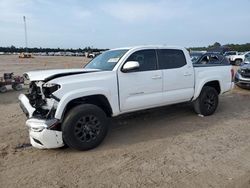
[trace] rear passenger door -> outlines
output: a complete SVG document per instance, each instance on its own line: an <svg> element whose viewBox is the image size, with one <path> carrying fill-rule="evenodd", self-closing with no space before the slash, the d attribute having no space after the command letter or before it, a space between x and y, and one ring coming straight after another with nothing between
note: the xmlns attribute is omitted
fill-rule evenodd
<svg viewBox="0 0 250 188"><path fill-rule="evenodd" d="M162 103L162 71L157 69L157 58L155 49L146 49L144 50L140 50L133 53L129 56L125 62L132 61L137 61L139 64L139 69L135 71L131 72L126 72L118 71L119 90L120 106L120 110L123 112L131 111L135 110L148 108L150 107L157 106Z"/></svg>
<svg viewBox="0 0 250 188"><path fill-rule="evenodd" d="M193 68L189 63L188 65L183 51L178 49L158 49L157 52L158 57L159 69L163 71L163 102L167 104L169 104L187 101L191 99L194 93L194 72Z"/></svg>

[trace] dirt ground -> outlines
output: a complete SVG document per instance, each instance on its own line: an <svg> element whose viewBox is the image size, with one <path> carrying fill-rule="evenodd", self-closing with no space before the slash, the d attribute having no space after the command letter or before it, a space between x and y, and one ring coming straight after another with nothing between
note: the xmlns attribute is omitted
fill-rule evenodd
<svg viewBox="0 0 250 188"><path fill-rule="evenodd" d="M96 149L85 152L81 152L70 149L39 150L32 147L20 147L24 144L29 143L28 131L24 124L26 119L19 107L17 97L20 92L12 91L0 95L0 187L111 187L230 187L250 187L250 91L236 88L232 92L220 97L220 103L217 112L209 117L201 117L195 114L189 104L184 104L165 107L136 113L132 115L126 115L113 120L109 133L104 142ZM0 75L4 72L12 72L20 74L27 70L57 68L80 67L88 61L82 57L36 57L32 59L20 61L16 56L0 56Z"/></svg>

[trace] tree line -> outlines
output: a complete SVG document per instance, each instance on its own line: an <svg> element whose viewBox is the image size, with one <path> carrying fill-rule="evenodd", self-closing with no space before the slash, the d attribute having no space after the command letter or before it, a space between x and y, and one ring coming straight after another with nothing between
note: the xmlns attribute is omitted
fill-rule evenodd
<svg viewBox="0 0 250 188"><path fill-rule="evenodd" d="M103 51L108 49L93 48L89 47L73 49L74 48L69 48L65 49L61 48L41 48L43 47L36 48L38 47L30 48L26 48L28 49L21 47L16 47L12 45L13 46L7 47L0 47L0 52L9 53L20 53L28 51L30 53L37 53L42 52L40 53L57 52L70 52L74 53L85 52L98 52Z"/></svg>
<svg viewBox="0 0 250 188"><path fill-rule="evenodd" d="M75 53L84 52L98 52L107 50L109 49L91 48L93 47L77 48L78 49L69 48L65 49L61 48L46 48L38 47L40 48L35 47L33 48L27 48L27 51L31 53L36 53L43 52L41 53L56 52L62 52L62 51ZM250 51L250 43L242 44L230 44L222 45L218 42L216 42L212 45L210 45L206 47L192 47L188 48L189 50L196 51L207 51L213 48L220 47L226 47L231 50L234 51L244 52L245 51ZM7 47L0 47L0 52L11 53L17 53L26 52L26 48L20 47L16 47L12 45L13 46Z"/></svg>
<svg viewBox="0 0 250 188"><path fill-rule="evenodd" d="M214 48L225 47L231 50L232 51L237 51L241 52L250 51L250 43L240 44L228 44L222 45L218 42L216 42L212 45L210 45L206 47L193 47L189 48L190 50L195 51L206 51L210 50Z"/></svg>

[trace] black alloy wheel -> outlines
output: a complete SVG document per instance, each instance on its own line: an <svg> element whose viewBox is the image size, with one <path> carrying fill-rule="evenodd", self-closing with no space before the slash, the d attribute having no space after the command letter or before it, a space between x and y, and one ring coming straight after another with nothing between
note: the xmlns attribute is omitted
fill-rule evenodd
<svg viewBox="0 0 250 188"><path fill-rule="evenodd" d="M85 142L90 142L96 139L100 133L101 129L101 124L97 117L93 115L87 115L79 119L75 127L74 125L75 131L75 135L80 141Z"/></svg>
<svg viewBox="0 0 250 188"><path fill-rule="evenodd" d="M196 113L206 116L212 115L216 110L218 105L219 98L218 97L218 93L216 89L212 87L208 86L204 86L198 98L193 102L194 106L194 109Z"/></svg>
<svg viewBox="0 0 250 188"><path fill-rule="evenodd" d="M82 104L73 108L67 113L65 118L62 124L62 133L63 139L65 144L72 148L79 150L87 150L92 149L98 146L104 139L107 133L108 129L108 119L106 113L99 107L95 105L91 104Z"/></svg>
<svg viewBox="0 0 250 188"><path fill-rule="evenodd" d="M208 92L207 94L206 92L206 97L204 99L204 104L207 110L207 111L211 111L216 105L216 96L214 92Z"/></svg>

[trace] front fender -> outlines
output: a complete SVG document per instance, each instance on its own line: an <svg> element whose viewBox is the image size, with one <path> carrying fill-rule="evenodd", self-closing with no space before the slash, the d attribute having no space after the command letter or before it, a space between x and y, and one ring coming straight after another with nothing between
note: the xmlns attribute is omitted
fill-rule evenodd
<svg viewBox="0 0 250 188"><path fill-rule="evenodd" d="M107 98L110 103L112 110L115 110L114 105L115 107L114 101L111 100L111 95L110 91L105 90L101 88L97 88L93 87L94 88L87 88L75 90L69 92L64 95L63 96L57 106L56 112L55 114L55 118L57 119L61 119L65 109L68 103L73 100L78 98L90 96L95 95L103 95Z"/></svg>

